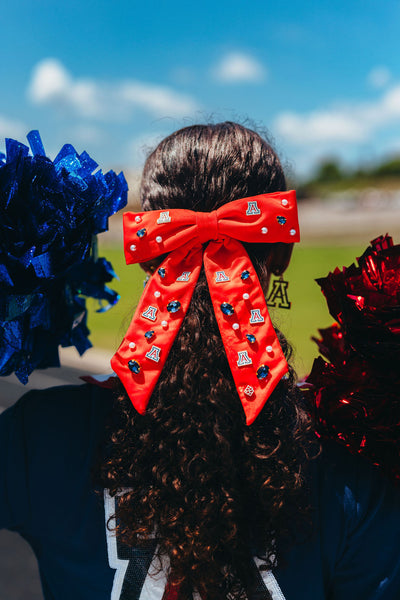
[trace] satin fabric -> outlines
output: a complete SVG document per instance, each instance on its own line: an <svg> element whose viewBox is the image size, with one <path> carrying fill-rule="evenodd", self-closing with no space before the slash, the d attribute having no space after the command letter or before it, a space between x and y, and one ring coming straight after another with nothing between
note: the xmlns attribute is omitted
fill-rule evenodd
<svg viewBox="0 0 400 600"><path fill-rule="evenodd" d="M148 282L127 332L111 364L124 386L134 406L139 413L144 414L150 397L189 306L200 271L203 263L217 321L231 370L246 416L246 422L249 426L258 415L272 391L288 369L287 364L270 319L264 295L254 268L241 242L266 243L291 243L299 241L299 229L295 190L262 195L236 200L208 213L177 209L124 214L124 247L127 264L144 262L165 254L167 256ZM233 308L233 314L225 314L221 308L226 302Z"/></svg>

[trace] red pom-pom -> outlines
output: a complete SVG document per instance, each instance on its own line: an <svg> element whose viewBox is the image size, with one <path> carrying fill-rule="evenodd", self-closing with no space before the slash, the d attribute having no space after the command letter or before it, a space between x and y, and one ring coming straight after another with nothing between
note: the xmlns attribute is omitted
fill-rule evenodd
<svg viewBox="0 0 400 600"><path fill-rule="evenodd" d="M400 480L400 331L400 245L394 246L391 236L386 235L375 239L358 260L358 267L354 264L342 270L337 269L326 277L317 280L326 298L330 312L338 323L327 329L319 330L321 339L314 338L321 353L330 362L326 362L321 358L316 359L303 389L308 398L317 423L318 433L324 437L338 440L348 446L352 451L364 454L395 478Z"/></svg>

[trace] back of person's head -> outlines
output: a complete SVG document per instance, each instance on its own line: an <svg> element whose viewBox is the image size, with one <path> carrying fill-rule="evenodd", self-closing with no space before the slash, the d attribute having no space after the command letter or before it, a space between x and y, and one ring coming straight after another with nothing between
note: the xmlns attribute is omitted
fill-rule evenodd
<svg viewBox="0 0 400 600"><path fill-rule="evenodd" d="M226 203L240 198L270 192L286 190L285 176L279 160L269 144L255 132L235 123L226 122L213 125L193 125L180 130L165 138L148 157L144 168L141 187L141 199L144 210L168 208L184 208L199 211L211 211Z"/></svg>
<svg viewBox="0 0 400 600"><path fill-rule="evenodd" d="M117 511L120 532L129 544L138 545L156 532L160 542L160 554L169 555L172 581L179 586L179 599L191 598L194 588L208 598L244 597L243 592L254 584L252 555L256 550L264 555L266 564L272 566L277 552L276 540L288 536L294 527L293 518L305 513L304 469L312 441L311 427L296 390L293 368L278 385L254 423L246 427L244 413L232 377L213 311L205 276L202 271L188 311L174 343L144 416L136 414L122 387L111 433L111 453L102 465L102 483L114 494L124 488L130 488L120 499ZM286 190L285 177L278 158L268 143L258 134L240 125L230 122L212 125L196 125L184 128L163 140L146 160L141 187L143 210L182 208L198 211L211 211L230 201L259 194ZM287 265L292 248L282 244L247 244L246 248L265 289L271 271L282 272ZM290 359L290 348L282 334L277 332L286 357ZM157 264L146 264L151 272Z"/></svg>
<svg viewBox="0 0 400 600"><path fill-rule="evenodd" d="M210 212L231 201L260 194L286 190L285 176L279 159L269 143L257 133L237 123L225 122L220 124L200 125L193 125L177 131L163 140L149 156L145 164L141 184L141 202L144 210L175 208L189 209L201 212ZM245 246L257 269L262 284L266 285L266 276L272 272L279 274L287 267L291 253L291 245L279 244L249 244Z"/></svg>

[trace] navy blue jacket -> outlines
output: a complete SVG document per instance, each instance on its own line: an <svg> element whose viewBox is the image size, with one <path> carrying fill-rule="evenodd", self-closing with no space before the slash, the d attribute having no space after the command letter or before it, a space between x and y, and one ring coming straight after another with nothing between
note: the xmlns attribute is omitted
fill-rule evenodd
<svg viewBox="0 0 400 600"><path fill-rule="evenodd" d="M93 490L91 471L111 405L110 391L86 384L79 386L67 386L29 393L0 416L0 527L17 531L29 542L37 556L46 600L161 600L164 592L165 580L162 574L155 578L148 576L156 541L146 549L127 549L106 529L105 522L115 508L114 499ZM312 463L312 503L315 509L315 535L290 550L284 563L273 572L260 573L260 586L268 587L274 600L400 600L400 492L386 481L376 469L358 457L352 457L342 448L327 446L319 459Z"/></svg>

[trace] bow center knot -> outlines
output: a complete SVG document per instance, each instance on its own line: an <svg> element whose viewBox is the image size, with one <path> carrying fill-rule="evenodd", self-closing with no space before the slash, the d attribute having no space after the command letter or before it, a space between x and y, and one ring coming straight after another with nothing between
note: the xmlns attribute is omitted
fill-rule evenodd
<svg viewBox="0 0 400 600"><path fill-rule="evenodd" d="M215 211L206 213L204 212L197 212L196 214L197 234L202 244L207 242L211 240L215 240L219 238L218 227L217 212Z"/></svg>

